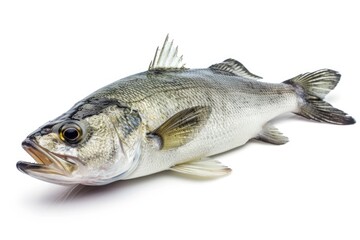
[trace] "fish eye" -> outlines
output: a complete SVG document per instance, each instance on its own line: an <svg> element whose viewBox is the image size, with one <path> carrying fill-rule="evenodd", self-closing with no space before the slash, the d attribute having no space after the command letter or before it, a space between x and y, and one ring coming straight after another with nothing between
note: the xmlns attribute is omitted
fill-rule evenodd
<svg viewBox="0 0 360 240"><path fill-rule="evenodd" d="M60 139L66 143L71 144L75 144L79 143L82 139L83 132L81 127L77 124L75 123L67 123L60 127L59 132Z"/></svg>

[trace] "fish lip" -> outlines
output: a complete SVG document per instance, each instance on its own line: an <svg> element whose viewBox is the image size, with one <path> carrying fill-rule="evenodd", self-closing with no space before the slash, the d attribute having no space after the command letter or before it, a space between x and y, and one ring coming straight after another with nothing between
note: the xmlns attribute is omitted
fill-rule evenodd
<svg viewBox="0 0 360 240"><path fill-rule="evenodd" d="M77 158L75 157L53 153L37 144L34 139L26 138L22 143L23 149L34 159L36 163L21 161L17 162L17 169L22 172L28 174L31 172L47 173L52 174L56 174L66 176L71 176L72 172L74 172L78 167L76 162Z"/></svg>

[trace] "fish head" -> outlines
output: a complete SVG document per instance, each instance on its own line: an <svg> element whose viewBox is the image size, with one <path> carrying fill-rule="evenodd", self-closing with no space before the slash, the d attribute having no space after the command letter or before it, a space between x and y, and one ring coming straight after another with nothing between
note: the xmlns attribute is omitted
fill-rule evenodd
<svg viewBox="0 0 360 240"><path fill-rule="evenodd" d="M36 163L25 162L21 161L17 163L17 168L21 171L35 178L49 182L65 185L70 184L97 185L103 185L123 178L135 169L140 156L141 130L141 120L137 112L127 108L123 108L116 105L106 105L91 114L77 114L84 109L84 104L83 107L77 110L71 110L69 114L64 114L58 118L44 125L30 135L23 141L22 146L34 159ZM85 106L86 110L92 106Z"/></svg>

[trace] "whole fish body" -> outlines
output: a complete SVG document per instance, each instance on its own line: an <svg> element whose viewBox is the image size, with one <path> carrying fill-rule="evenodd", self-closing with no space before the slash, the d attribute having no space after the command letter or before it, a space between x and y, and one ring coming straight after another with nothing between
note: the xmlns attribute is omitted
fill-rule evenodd
<svg viewBox="0 0 360 240"><path fill-rule="evenodd" d="M182 63L182 57L178 57L178 51L167 37L161 49L158 48L148 71L133 75L115 82L95 92L76 104L67 112L56 119L49 122L28 136L22 144L25 149L35 159L36 163L18 162L17 166L19 170L41 180L61 184L103 185L114 181L135 178L166 170L171 170L186 174L207 177L225 176L231 170L210 156L241 146L251 139L256 139L275 144L284 144L289 140L268 122L283 113L291 112L317 121L338 124L352 124L356 121L344 112L333 107L323 100L326 94L336 86L340 78L340 74L333 70L325 69L310 73L302 74L279 84L261 82L259 77L251 73L238 61L229 59L204 69L186 69Z"/></svg>

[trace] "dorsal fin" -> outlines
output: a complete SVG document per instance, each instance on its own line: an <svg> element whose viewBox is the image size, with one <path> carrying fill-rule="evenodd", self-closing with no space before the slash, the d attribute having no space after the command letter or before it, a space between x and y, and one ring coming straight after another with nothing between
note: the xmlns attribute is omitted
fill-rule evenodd
<svg viewBox="0 0 360 240"><path fill-rule="evenodd" d="M229 73L234 75L239 76L250 79L257 80L263 78L251 73L250 71L245 68L245 66L236 60L230 58L228 59L227 59L221 63L218 63L210 66L209 68L213 70L217 71L224 74L229 74Z"/></svg>
<svg viewBox="0 0 360 240"><path fill-rule="evenodd" d="M185 64L181 61L183 60L183 56L178 56L178 47L173 45L173 40L169 41L169 35L167 35L163 44L162 48L157 47L154 58L151 62L149 66L149 71L154 70L177 70L177 69L181 70L185 69Z"/></svg>

